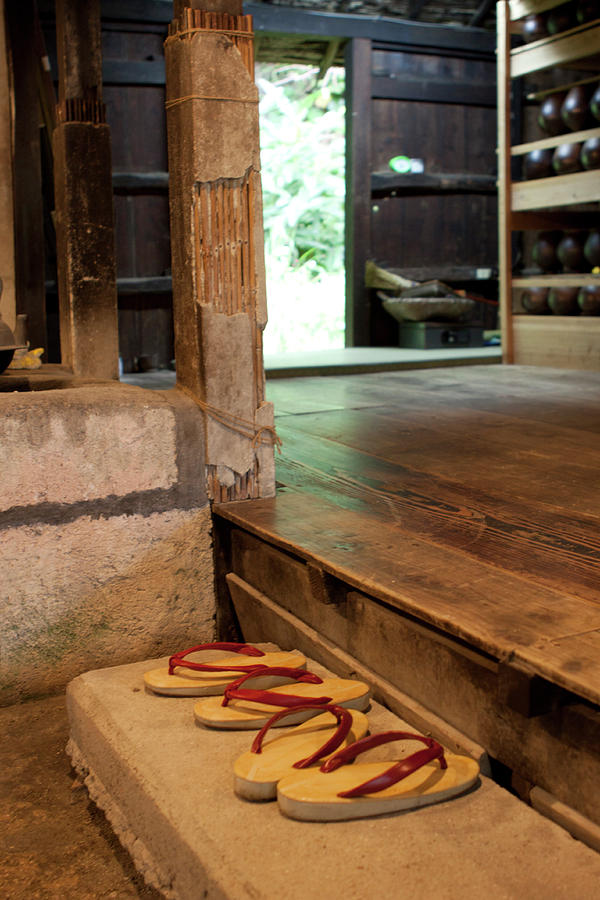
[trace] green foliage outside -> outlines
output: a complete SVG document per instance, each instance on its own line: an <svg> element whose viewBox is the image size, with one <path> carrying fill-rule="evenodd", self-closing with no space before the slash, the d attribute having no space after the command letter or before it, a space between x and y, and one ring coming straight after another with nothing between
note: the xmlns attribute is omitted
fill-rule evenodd
<svg viewBox="0 0 600 900"><path fill-rule="evenodd" d="M299 65L263 64L257 65L256 79L260 92L261 157L269 322L264 337L265 354L344 347L344 198L345 190L344 69L330 69L323 80L317 81L318 69Z"/></svg>

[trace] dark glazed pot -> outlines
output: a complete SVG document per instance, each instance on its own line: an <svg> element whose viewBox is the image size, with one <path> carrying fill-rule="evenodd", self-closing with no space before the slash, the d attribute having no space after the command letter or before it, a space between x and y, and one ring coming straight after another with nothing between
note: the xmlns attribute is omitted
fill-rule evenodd
<svg viewBox="0 0 600 900"><path fill-rule="evenodd" d="M553 165L553 151L550 149L539 149L530 152L525 156L523 166L524 178L527 180L548 177L554 174Z"/></svg>
<svg viewBox="0 0 600 900"><path fill-rule="evenodd" d="M565 272L573 272L582 271L585 267L585 261L583 247L583 243L584 235L577 233L566 233L557 246L557 256L562 265Z"/></svg>
<svg viewBox="0 0 600 900"><path fill-rule="evenodd" d="M561 107L561 118L569 130L574 131L578 131L586 128L589 123L590 116L588 104L589 91L582 85L578 85L571 88L567 94Z"/></svg>
<svg viewBox="0 0 600 900"><path fill-rule="evenodd" d="M567 95L563 92L548 95L542 102L539 109L537 118L538 124L543 131L549 135L553 136L564 133L568 130L561 116L561 107Z"/></svg>
<svg viewBox="0 0 600 900"><path fill-rule="evenodd" d="M577 302L582 314L585 315L595 316L600 315L600 286L594 285L589 285L581 288L578 293Z"/></svg>
<svg viewBox="0 0 600 900"><path fill-rule="evenodd" d="M591 268L600 267L600 230L591 230L584 245L584 255Z"/></svg>
<svg viewBox="0 0 600 900"><path fill-rule="evenodd" d="M547 272L557 271L560 267L557 254L557 246L561 237L560 233L552 232L542 232L538 236L532 250L532 257L534 262L542 271Z"/></svg>
<svg viewBox="0 0 600 900"><path fill-rule="evenodd" d="M551 311L548 305L548 299L549 289L541 287L531 287L521 293L521 304L528 314L549 314Z"/></svg>
<svg viewBox="0 0 600 900"><path fill-rule="evenodd" d="M548 297L548 304L555 315L573 315L579 313L579 308L577 300L579 288L554 288L550 289Z"/></svg>
<svg viewBox="0 0 600 900"><path fill-rule="evenodd" d="M581 143L566 143L558 146L554 152L552 160L552 164L556 174L568 174L580 171L582 167L580 159Z"/></svg>
<svg viewBox="0 0 600 900"><path fill-rule="evenodd" d="M522 35L526 43L532 42L547 36L549 33L547 27L547 17L542 14L531 14L526 17L523 24Z"/></svg>
<svg viewBox="0 0 600 900"><path fill-rule="evenodd" d="M580 157L581 162L585 170L600 168L600 138L596 137L597 138L591 138L582 145Z"/></svg>

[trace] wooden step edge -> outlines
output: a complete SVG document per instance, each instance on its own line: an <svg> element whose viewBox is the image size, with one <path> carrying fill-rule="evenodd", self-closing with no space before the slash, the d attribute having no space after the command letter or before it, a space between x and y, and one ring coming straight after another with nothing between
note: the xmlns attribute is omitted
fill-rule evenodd
<svg viewBox="0 0 600 900"><path fill-rule="evenodd" d="M530 790L529 798L531 805L537 812L553 821L569 832L572 836L596 851L600 852L600 826L590 820L540 787L535 786Z"/></svg>
<svg viewBox="0 0 600 900"><path fill-rule="evenodd" d="M243 639L249 641L262 639L258 633L254 634L244 625L247 620L240 606L249 604L266 612L271 626L270 639L283 646L289 644L290 631L294 636L294 645L302 652L336 673L355 676L371 685L374 699L408 722L417 730L437 740L452 751L462 753L469 756L478 762L482 774L491 777L491 766L487 752L482 746L403 692L335 644L321 635L317 631L250 585L234 573L226 575L232 601L242 628ZM259 617L252 616L252 620L259 627ZM277 629L278 621L282 626Z"/></svg>

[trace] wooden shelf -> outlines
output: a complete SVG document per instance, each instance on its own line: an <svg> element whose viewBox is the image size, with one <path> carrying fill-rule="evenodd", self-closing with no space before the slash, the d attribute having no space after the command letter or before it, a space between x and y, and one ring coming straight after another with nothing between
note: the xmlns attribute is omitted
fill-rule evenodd
<svg viewBox="0 0 600 900"><path fill-rule="evenodd" d="M169 174L165 171L157 171L153 172L113 172L112 177L113 192L121 194L162 193L168 190L169 180Z"/></svg>
<svg viewBox="0 0 600 900"><path fill-rule="evenodd" d="M550 149L568 143L582 143L592 138L600 137L600 126L584 130L553 136L535 141L512 146L510 151L512 156L518 156L526 154L539 149ZM600 171L597 176L600 178Z"/></svg>
<svg viewBox="0 0 600 900"><path fill-rule="evenodd" d="M597 228L599 223L599 214L597 210L586 211L572 210L568 208L554 210L548 209L535 211L511 212L511 227L513 231L542 231L589 230Z"/></svg>
<svg viewBox="0 0 600 900"><path fill-rule="evenodd" d="M531 14L544 12L562 4L565 0L510 0L509 6L510 8L510 18L512 21L517 20Z"/></svg>
<svg viewBox="0 0 600 900"><path fill-rule="evenodd" d="M400 174L384 172L374 172L371 176L371 190L373 194L385 194L394 193L403 194L416 193L420 194L433 193L495 193L497 185L495 176L489 175L476 175L463 173L433 174Z"/></svg>
<svg viewBox="0 0 600 900"><path fill-rule="evenodd" d="M121 277L116 279L117 291L120 296L128 296L142 294L160 294L172 292L172 276L145 276L143 277ZM45 281L45 289L48 294L56 294L58 289L57 281L52 280Z"/></svg>
<svg viewBox="0 0 600 900"><path fill-rule="evenodd" d="M539 101L549 96L558 92L565 92L569 90L573 87L580 86L597 82L599 77L597 74L593 76L566 83L561 83L561 85L527 94L527 100L534 101Z"/></svg>
<svg viewBox="0 0 600 900"><path fill-rule="evenodd" d="M512 210L519 211L540 209L550 207L558 207L576 204L594 202L600 200L600 172L596 170L586 171L521 182L512 184L511 193L511 202Z"/></svg>
<svg viewBox="0 0 600 900"><path fill-rule="evenodd" d="M527 315L514 315L512 318L514 363L525 365L538 365L596 371L600 370L600 317L583 316Z"/></svg>
<svg viewBox="0 0 600 900"><path fill-rule="evenodd" d="M543 38L537 41L512 49L510 56L510 78L515 78L538 71L563 65L600 53L600 19L581 25L562 33Z"/></svg>
<svg viewBox="0 0 600 900"><path fill-rule="evenodd" d="M171 276L149 276L145 277L139 277L117 278L117 288L119 295L129 295L155 293L169 293L172 289L172 280Z"/></svg>
<svg viewBox="0 0 600 900"><path fill-rule="evenodd" d="M600 284L600 275L589 273L541 273L513 277L512 232L534 230L597 229L600 218L597 205L600 200L600 170L591 170L514 183L512 179L511 160L535 150L550 149L568 143L582 143L588 139L600 137L600 126L510 146L512 78L576 62L570 68L581 70L591 68L600 74L600 19L516 48L511 48L510 21L554 8L560 4L546 0L512 0L497 4L498 52L498 120L500 307L504 361L510 363L594 370L600 370L600 317L515 314L512 308L513 290L531 287L580 287ZM560 91L558 84L551 92Z"/></svg>
<svg viewBox="0 0 600 900"><path fill-rule="evenodd" d="M438 280L449 283L467 281L487 281L494 280L497 276L497 266L480 267L468 266L441 266L388 268L387 271L414 281L421 282L432 280Z"/></svg>
<svg viewBox="0 0 600 900"><path fill-rule="evenodd" d="M592 285L600 285L600 275L589 273L557 274L542 273L537 275L513 277L512 282L512 288L524 288L532 286L547 287L580 287Z"/></svg>

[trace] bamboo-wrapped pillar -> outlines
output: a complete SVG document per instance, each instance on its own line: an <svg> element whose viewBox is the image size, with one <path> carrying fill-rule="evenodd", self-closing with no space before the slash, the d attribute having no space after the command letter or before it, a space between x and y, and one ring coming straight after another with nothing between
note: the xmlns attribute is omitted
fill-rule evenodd
<svg viewBox="0 0 600 900"><path fill-rule="evenodd" d="M53 143L61 354L63 364L70 367L76 375L102 379L118 379L118 327L110 130L105 121L105 109L102 100L102 65L100 23L100 0L56 0L56 12L59 97Z"/></svg>
<svg viewBox="0 0 600 900"><path fill-rule="evenodd" d="M209 497L220 502L274 494L273 405L265 402L262 333L266 323L266 306L259 148L258 95L254 80L252 17L243 15L238 0L208 0L204 3L174 3L174 16L165 45L167 97L166 101L170 186L170 207L176 369L178 386L194 397L206 414L206 471Z"/></svg>

